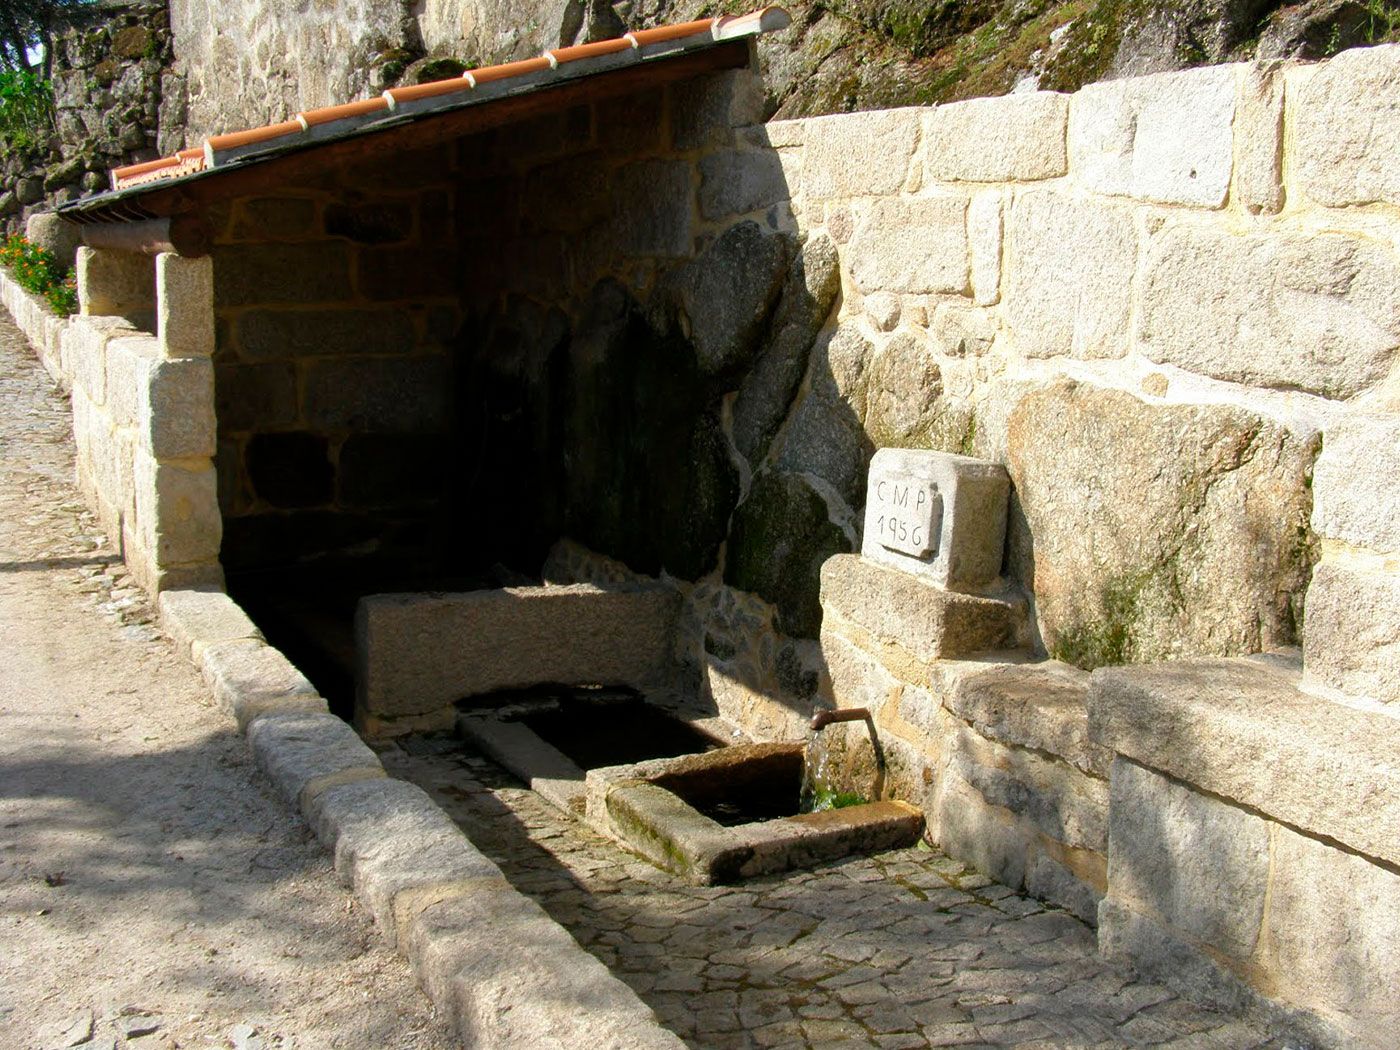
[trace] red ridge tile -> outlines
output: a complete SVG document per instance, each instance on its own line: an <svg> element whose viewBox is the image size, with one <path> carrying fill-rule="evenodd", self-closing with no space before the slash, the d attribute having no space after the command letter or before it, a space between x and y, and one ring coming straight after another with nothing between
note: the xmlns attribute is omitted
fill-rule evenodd
<svg viewBox="0 0 1400 1050"><path fill-rule="evenodd" d="M373 98L334 106L320 108L303 112L297 115L311 127L342 119L367 115L390 108L388 103L381 95Z"/></svg>
<svg viewBox="0 0 1400 1050"><path fill-rule="evenodd" d="M303 129L300 123L295 120L213 137L208 140L209 146L216 151L224 151L255 144L294 134L301 134Z"/></svg>

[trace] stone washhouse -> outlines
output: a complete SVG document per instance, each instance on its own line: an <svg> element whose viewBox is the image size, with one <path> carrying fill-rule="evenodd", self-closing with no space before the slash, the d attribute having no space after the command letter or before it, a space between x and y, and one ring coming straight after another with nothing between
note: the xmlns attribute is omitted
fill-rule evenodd
<svg viewBox="0 0 1400 1050"><path fill-rule="evenodd" d="M450 884L458 907L499 914L508 889L448 865L438 839L424 839L421 874L395 869L334 817L384 774L337 714L371 737L452 728L462 700L543 683L601 684L684 697L746 747L807 740L814 713L864 707L869 718L828 725L813 746L833 787L922 811L924 838L1009 886L1063 907L1097 928L1100 951L1323 1046L1392 1046L1400 1010L1400 410L1400 46L1349 51L1320 64L1231 65L945 105L765 123L752 39L788 20L773 8L570 48L227 135L114 175L114 188L60 209L81 231L78 316L60 320L3 276L4 301L71 396L80 488L170 628L253 739L299 739L304 770L265 762L330 841L392 940L432 959ZM535 785L577 811L651 805L631 781L580 784L568 769ZM612 980L597 962L541 962L560 982ZM640 1004L607 984L619 1024L636 1025ZM433 996L484 994L432 976Z"/></svg>

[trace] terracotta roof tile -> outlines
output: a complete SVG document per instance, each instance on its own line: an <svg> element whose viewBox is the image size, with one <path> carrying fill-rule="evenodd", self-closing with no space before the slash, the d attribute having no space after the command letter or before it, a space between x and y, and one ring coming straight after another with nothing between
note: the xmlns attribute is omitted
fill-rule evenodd
<svg viewBox="0 0 1400 1050"><path fill-rule="evenodd" d="M768 7L749 14L702 20L627 33L623 37L546 51L543 56L476 69L450 79L392 89L378 97L301 112L288 121L212 137L200 147L184 150L173 156L113 169L111 176L114 191L188 175L251 156L275 152L289 146L339 137L406 111L409 116L480 103L553 82L605 71L726 40L779 30L791 23L787 12L779 7Z"/></svg>
<svg viewBox="0 0 1400 1050"><path fill-rule="evenodd" d="M673 41L703 34L710 34L715 20L710 18L696 21L638 31L627 34L628 38L635 41L637 45L643 46Z"/></svg>
<svg viewBox="0 0 1400 1050"><path fill-rule="evenodd" d="M307 111L298 114L298 119L310 128L338 120L369 115L384 111L389 108L389 103L382 95L369 99Z"/></svg>
<svg viewBox="0 0 1400 1050"><path fill-rule="evenodd" d="M539 57L476 69L469 72L477 85L548 71L554 67L546 57Z"/></svg>

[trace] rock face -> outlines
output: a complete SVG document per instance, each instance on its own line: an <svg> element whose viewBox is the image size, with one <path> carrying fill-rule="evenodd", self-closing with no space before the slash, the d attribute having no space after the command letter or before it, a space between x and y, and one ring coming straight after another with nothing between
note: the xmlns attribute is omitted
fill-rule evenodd
<svg viewBox="0 0 1400 1050"><path fill-rule="evenodd" d="M1040 632L1049 653L1085 668L1192 654L1236 654L1294 643L1299 625L1299 600L1310 574L1310 476L1319 443L1240 409L1212 406L1150 406L1123 392L1064 382L1032 392L1012 411L1008 424L1008 458L1026 535L1012 546L1031 552L1016 574L1035 589Z"/></svg>
<svg viewBox="0 0 1400 1050"><path fill-rule="evenodd" d="M23 232L25 218L107 187L110 168L153 158L183 145L183 84L172 72L174 61L173 39L165 4L148 0L104 4L98 9L72 8L70 26L55 35L52 78L54 105L53 134L28 143L0 139L0 232Z"/></svg>

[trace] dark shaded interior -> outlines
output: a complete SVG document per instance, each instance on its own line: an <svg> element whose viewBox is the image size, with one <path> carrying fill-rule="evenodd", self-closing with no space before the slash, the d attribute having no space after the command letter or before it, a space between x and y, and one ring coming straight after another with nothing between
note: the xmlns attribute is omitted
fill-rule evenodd
<svg viewBox="0 0 1400 1050"><path fill-rule="evenodd" d="M704 815L725 826L734 826L796 815L800 812L804 777L804 756L800 750L782 750L715 767L680 771L655 778L652 782L676 795Z"/></svg>
<svg viewBox="0 0 1400 1050"><path fill-rule="evenodd" d="M576 690L555 709L526 715L520 720L542 739L585 770L699 753L723 746L719 742L684 722L648 704L639 696L620 696L614 690L606 697L593 697L583 690Z"/></svg>

